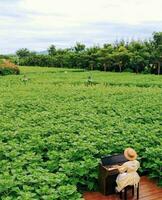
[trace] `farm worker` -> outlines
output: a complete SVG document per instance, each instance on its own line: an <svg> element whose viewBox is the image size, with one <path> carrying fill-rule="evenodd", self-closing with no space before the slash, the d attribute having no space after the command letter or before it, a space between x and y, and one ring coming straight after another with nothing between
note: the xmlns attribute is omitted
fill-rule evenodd
<svg viewBox="0 0 162 200"><path fill-rule="evenodd" d="M137 156L137 154L135 150L131 148L126 148L124 152L124 155L128 161L123 164L123 165L118 167L118 169L120 173L117 177L116 181L117 185L116 189L118 193L119 192L124 188L129 185L135 185L133 186L137 187L139 182L140 178L137 172L136 172L139 167L140 167L140 163L136 160Z"/></svg>

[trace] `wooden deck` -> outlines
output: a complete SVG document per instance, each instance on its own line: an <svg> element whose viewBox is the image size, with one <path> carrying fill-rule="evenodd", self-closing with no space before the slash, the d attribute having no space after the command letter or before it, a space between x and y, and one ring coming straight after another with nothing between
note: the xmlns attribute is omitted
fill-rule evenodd
<svg viewBox="0 0 162 200"><path fill-rule="evenodd" d="M139 200L162 200L162 188L157 186L155 182L151 180L144 176L142 178L141 176L140 185L139 196ZM120 199L118 195L114 195L104 196L100 193L98 192L86 192L84 195L84 199L87 200L118 200ZM135 200L136 194L135 195L134 199L132 196L131 198L131 193L128 197L128 200Z"/></svg>

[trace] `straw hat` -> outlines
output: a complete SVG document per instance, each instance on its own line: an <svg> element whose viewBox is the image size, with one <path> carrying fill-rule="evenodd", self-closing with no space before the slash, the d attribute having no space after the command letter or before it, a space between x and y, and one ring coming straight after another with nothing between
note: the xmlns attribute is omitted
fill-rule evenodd
<svg viewBox="0 0 162 200"><path fill-rule="evenodd" d="M127 157L125 158L131 161L136 159L137 158L137 154L135 150L131 148L126 148L124 152L124 156Z"/></svg>

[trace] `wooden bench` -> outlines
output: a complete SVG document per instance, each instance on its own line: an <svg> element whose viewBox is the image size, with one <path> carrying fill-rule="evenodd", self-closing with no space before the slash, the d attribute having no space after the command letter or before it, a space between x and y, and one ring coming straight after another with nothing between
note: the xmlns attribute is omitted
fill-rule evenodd
<svg viewBox="0 0 162 200"><path fill-rule="evenodd" d="M132 185L134 186L130 185L126 186L119 194L121 200L122 199L127 200L127 194L129 193L127 193L131 188L132 192L132 196L134 197L135 193L135 188L137 193L137 199L139 199L139 182L137 188L134 187L136 186Z"/></svg>

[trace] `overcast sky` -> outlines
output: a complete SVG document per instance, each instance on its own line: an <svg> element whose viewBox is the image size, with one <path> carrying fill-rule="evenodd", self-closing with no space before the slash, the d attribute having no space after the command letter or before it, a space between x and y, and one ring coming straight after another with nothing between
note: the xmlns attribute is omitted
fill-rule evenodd
<svg viewBox="0 0 162 200"><path fill-rule="evenodd" d="M162 31L162 0L0 0L0 53L14 53L17 49L26 47L27 49L39 51L46 50L50 44L54 44L60 48L69 47L74 45L76 41L85 43L87 46L111 42L122 39L128 40L135 39L149 39L154 31Z"/></svg>

